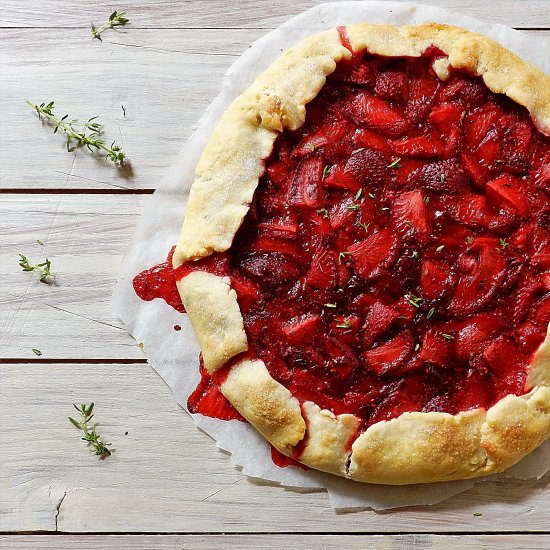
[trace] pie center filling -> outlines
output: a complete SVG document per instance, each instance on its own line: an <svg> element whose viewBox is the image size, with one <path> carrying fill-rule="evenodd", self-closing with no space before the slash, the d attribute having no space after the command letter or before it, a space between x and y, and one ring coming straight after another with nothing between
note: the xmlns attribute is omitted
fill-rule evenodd
<svg viewBox="0 0 550 550"><path fill-rule="evenodd" d="M248 356L263 360L271 375L302 401L309 400L338 414L354 413L367 425L395 417L406 411L445 411L453 414L476 407L488 408L509 393L520 395L528 391L525 374L532 357L545 338L550 315L550 140L535 129L527 111L503 95L492 94L479 78L451 69L449 78L442 83L431 66L442 54L432 47L420 58L390 58L366 54L340 63L317 97L308 105L306 122L298 131L286 131L277 138L248 213L229 250L183 267L229 275L240 306L249 342Z"/></svg>

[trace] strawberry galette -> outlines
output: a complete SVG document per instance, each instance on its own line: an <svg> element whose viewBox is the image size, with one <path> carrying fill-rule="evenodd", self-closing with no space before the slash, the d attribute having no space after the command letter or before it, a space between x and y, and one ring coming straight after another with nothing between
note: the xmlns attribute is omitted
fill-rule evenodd
<svg viewBox="0 0 550 550"><path fill-rule="evenodd" d="M278 451L314 468L370 483L406 484L468 478L505 470L535 448L550 435L550 137L550 78L487 38L456 28L432 24L409 27L355 24L313 35L284 53L229 107L212 135L198 165L180 238L172 259L178 289L202 347L204 365L225 397Z"/></svg>

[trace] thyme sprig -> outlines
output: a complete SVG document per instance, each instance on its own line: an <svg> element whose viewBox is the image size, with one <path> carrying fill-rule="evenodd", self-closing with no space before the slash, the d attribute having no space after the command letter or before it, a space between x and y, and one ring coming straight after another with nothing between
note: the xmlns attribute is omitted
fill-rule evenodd
<svg viewBox="0 0 550 550"><path fill-rule="evenodd" d="M78 147L86 146L90 152L94 152L94 150L106 152L105 159L112 161L115 165L119 166L123 163L125 156L120 147L114 141L108 147L103 140L99 138L103 131L103 125L97 121L97 116L93 117L82 123L75 119L68 120L68 113L59 119L53 112L55 106L53 101L46 103L44 102L39 105L27 101L27 104L36 111L40 119L44 118L54 125L54 134L61 130L67 137L66 145L69 152L73 150L73 142Z"/></svg>
<svg viewBox="0 0 550 550"><path fill-rule="evenodd" d="M21 270L26 272L33 271L38 271L40 274L40 282L44 283L48 283L50 278L53 276L51 272L51 262L48 258L43 262L33 265L25 255L19 254L19 266L23 269Z"/></svg>
<svg viewBox="0 0 550 550"><path fill-rule="evenodd" d="M95 26L92 22L91 27L91 31L92 37L101 41L102 41L101 35L105 30L112 29L116 27L124 26L130 21L126 16L126 12L119 12L115 11L111 13L107 22L103 25L99 27L95 27Z"/></svg>
<svg viewBox="0 0 550 550"><path fill-rule="evenodd" d="M90 423L94 415L93 412L94 405L93 401L90 405L82 404L80 407L73 403L74 408L80 413L80 420L76 420L70 416L68 419L72 424L83 432L84 436L82 440L87 442L90 447L90 450L103 459L111 455L111 451L107 448L112 444L106 442L97 434L96 429L97 424L93 423L91 429L88 424Z"/></svg>

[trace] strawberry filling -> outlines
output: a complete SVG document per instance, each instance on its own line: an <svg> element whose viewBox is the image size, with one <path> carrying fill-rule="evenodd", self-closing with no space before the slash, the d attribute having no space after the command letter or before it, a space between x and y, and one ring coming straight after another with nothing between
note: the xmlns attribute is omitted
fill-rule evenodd
<svg viewBox="0 0 550 550"><path fill-rule="evenodd" d="M277 139L247 215L229 251L180 268L179 278L191 270L201 269L230 276L242 312L250 346L249 355L262 359L273 377L285 385L301 401L310 400L337 413L355 413L368 425L410 411L442 411L453 413L477 407L487 408L506 395L526 393L526 367L545 337L550 316L550 140L537 131L526 110L505 97L491 93L480 79L453 69L446 83L437 79L431 63L442 54L432 47L419 59L353 55L352 61L340 63L318 96L308 105L306 123L298 131L282 133Z"/></svg>

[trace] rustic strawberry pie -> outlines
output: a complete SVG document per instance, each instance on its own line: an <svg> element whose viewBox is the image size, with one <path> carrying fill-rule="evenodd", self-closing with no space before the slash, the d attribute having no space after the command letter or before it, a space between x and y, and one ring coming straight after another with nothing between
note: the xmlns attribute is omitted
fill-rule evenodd
<svg viewBox="0 0 550 550"><path fill-rule="evenodd" d="M356 24L317 34L297 44L271 65L225 112L199 162L173 264L178 289L201 345L205 368L223 395L280 452L314 468L366 482L403 484L467 478L503 471L535 448L550 435L550 86L550 78L487 38L460 29L432 24L408 27Z"/></svg>

